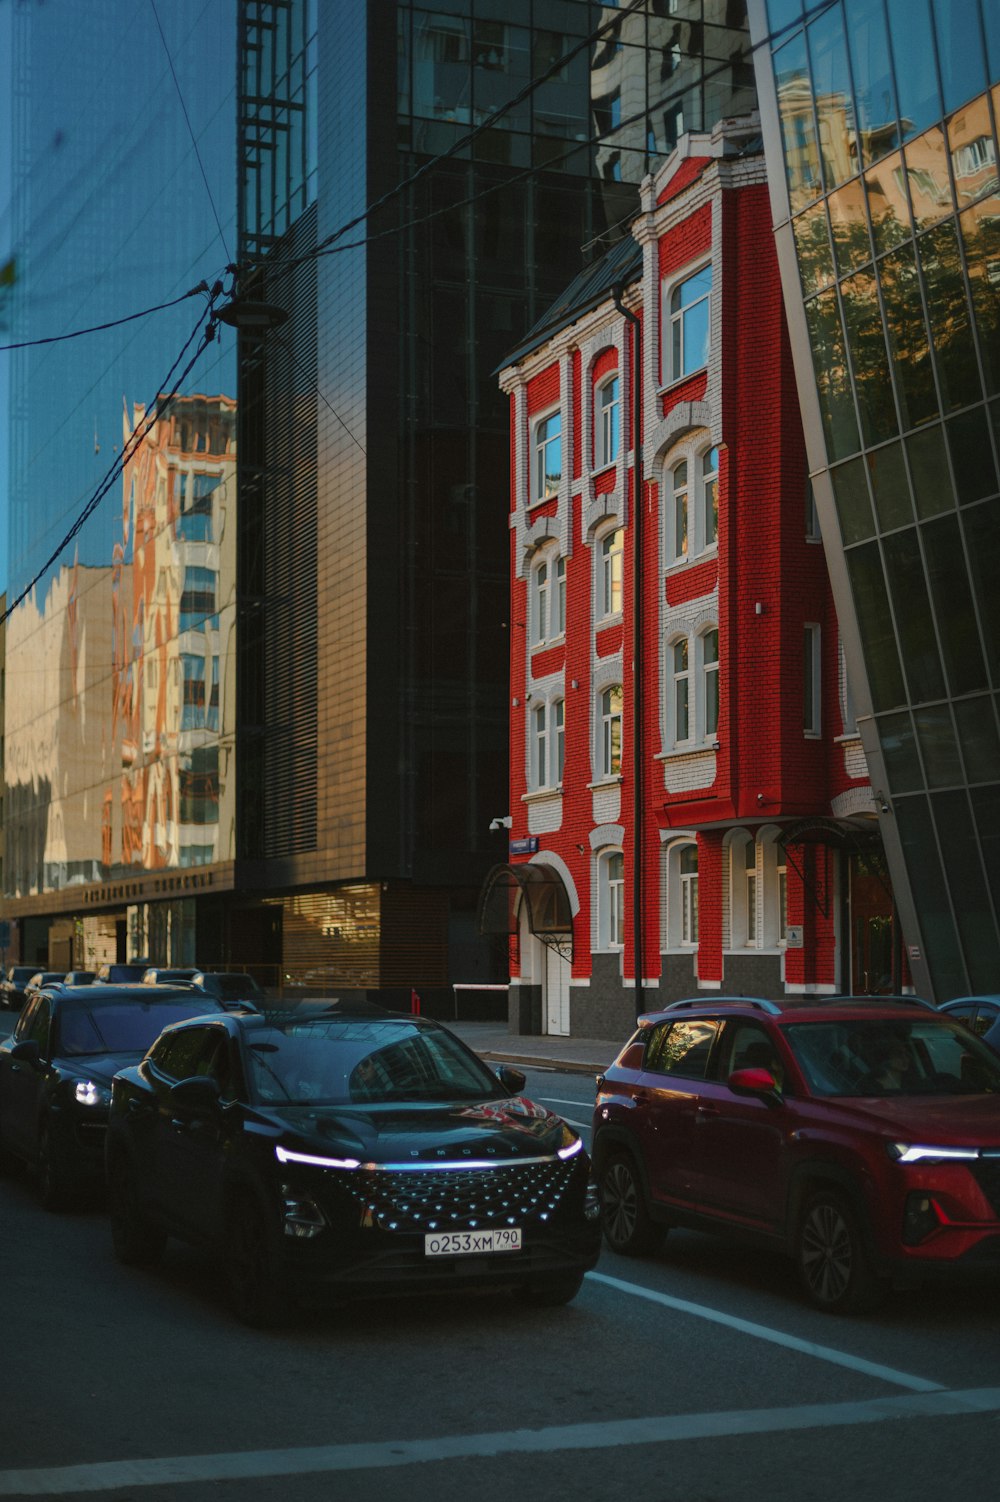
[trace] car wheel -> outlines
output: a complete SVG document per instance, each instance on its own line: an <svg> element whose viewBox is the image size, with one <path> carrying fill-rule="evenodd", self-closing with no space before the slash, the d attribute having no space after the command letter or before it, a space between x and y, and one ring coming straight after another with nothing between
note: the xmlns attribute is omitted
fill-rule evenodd
<svg viewBox="0 0 1000 1502"><path fill-rule="evenodd" d="M251 1199L244 1197L235 1202L228 1217L226 1241L226 1266L231 1304L239 1321L256 1328L268 1328L281 1324L288 1316L288 1300L275 1252L272 1232L262 1209Z"/></svg>
<svg viewBox="0 0 1000 1502"><path fill-rule="evenodd" d="M54 1212L64 1209L69 1199L70 1192L64 1169L53 1149L52 1135L48 1125L43 1123L39 1136L36 1170L38 1194L43 1208Z"/></svg>
<svg viewBox="0 0 1000 1502"><path fill-rule="evenodd" d="M155 1264L163 1254L167 1239L166 1233L151 1225L138 1207L135 1179L135 1169L119 1154L112 1163L108 1183L110 1225L115 1256L123 1264L133 1266L149 1266Z"/></svg>
<svg viewBox="0 0 1000 1502"><path fill-rule="evenodd" d="M600 1175L600 1190L602 1225L605 1237L612 1250L621 1255L636 1256L654 1251L663 1241L666 1230L650 1221L643 1189L633 1159L626 1154L618 1154L609 1159Z"/></svg>
<svg viewBox="0 0 1000 1502"><path fill-rule="evenodd" d="M809 1300L820 1309L836 1313L861 1313L876 1308L885 1293L885 1285L872 1268L858 1215L847 1199L834 1191L823 1190L812 1195L805 1204L799 1226L796 1247L796 1258L801 1284Z"/></svg>
<svg viewBox="0 0 1000 1502"><path fill-rule="evenodd" d="M526 1285L520 1292L521 1300L532 1307L555 1307L564 1305L572 1301L580 1291L583 1283L583 1273L578 1273L550 1278Z"/></svg>

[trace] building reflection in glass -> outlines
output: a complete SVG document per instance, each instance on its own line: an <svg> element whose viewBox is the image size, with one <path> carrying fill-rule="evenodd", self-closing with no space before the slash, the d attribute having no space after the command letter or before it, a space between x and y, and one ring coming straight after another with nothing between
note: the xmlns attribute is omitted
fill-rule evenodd
<svg viewBox="0 0 1000 1502"><path fill-rule="evenodd" d="M199 395L173 398L123 471L116 539L109 565L65 564L9 618L8 651L23 667L7 707L6 770L7 894L25 896L143 872L203 865L233 859L232 735L235 705L235 403L231 397ZM123 443L146 416L142 405L123 415Z"/></svg>

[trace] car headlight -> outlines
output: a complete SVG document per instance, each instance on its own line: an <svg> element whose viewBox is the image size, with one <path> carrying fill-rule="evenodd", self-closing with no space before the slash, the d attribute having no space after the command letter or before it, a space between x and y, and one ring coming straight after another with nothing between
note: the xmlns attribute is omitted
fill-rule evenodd
<svg viewBox="0 0 1000 1502"><path fill-rule="evenodd" d="M93 1107L110 1104L111 1092L104 1086L90 1080L78 1080L74 1088L74 1096L77 1103L89 1107Z"/></svg>
<svg viewBox="0 0 1000 1502"><path fill-rule="evenodd" d="M275 1145L275 1154L279 1162L286 1164L300 1164L326 1168L354 1170L360 1166L359 1160L351 1158L339 1158L296 1152L285 1148L280 1145Z"/></svg>
<svg viewBox="0 0 1000 1502"><path fill-rule="evenodd" d="M967 1148L912 1144L900 1142L888 1142L886 1146L890 1157L899 1162L908 1164L955 1161L973 1161L979 1158L981 1152L976 1148Z"/></svg>

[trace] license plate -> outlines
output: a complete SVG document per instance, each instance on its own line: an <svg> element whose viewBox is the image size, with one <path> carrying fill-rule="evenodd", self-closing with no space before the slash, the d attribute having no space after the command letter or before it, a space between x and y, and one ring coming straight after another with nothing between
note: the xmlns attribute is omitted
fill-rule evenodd
<svg viewBox="0 0 1000 1502"><path fill-rule="evenodd" d="M522 1246L522 1232L520 1226L478 1231L431 1233L425 1234L425 1256L446 1256L484 1254L520 1251Z"/></svg>

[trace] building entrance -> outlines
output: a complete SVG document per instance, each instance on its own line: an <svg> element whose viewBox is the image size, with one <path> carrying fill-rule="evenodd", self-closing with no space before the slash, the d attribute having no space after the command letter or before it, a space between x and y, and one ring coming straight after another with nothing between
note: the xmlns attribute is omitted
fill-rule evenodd
<svg viewBox="0 0 1000 1502"><path fill-rule="evenodd" d="M849 894L851 973L851 991L857 995L890 994L899 990L900 978L894 974L895 933L894 908L886 865L881 853L872 851L864 854L853 853L849 858Z"/></svg>

